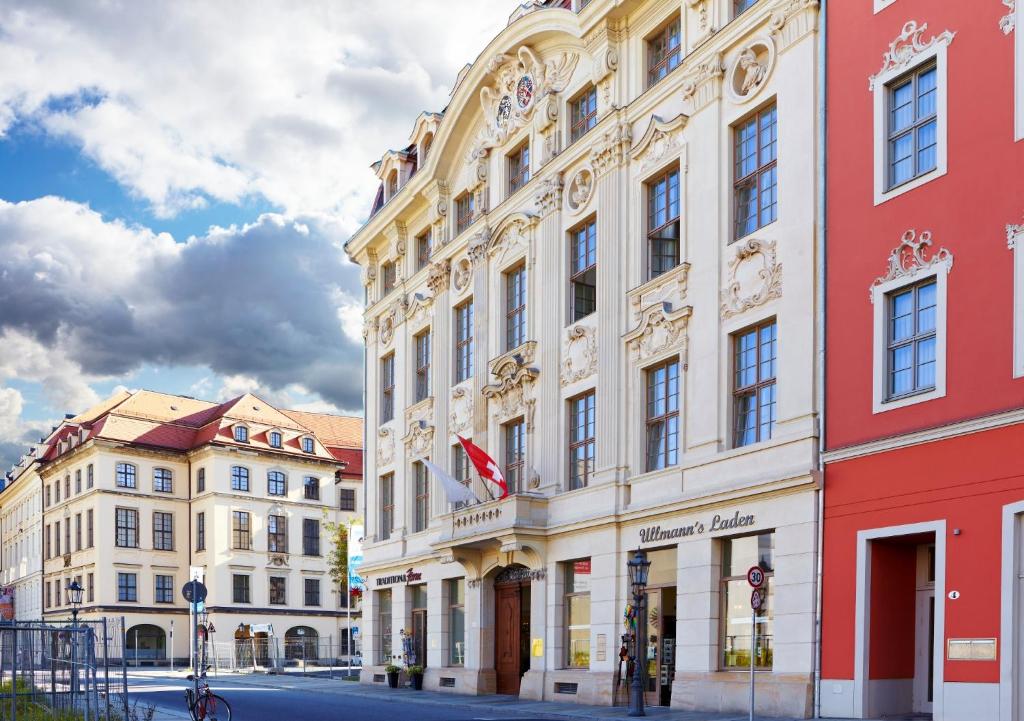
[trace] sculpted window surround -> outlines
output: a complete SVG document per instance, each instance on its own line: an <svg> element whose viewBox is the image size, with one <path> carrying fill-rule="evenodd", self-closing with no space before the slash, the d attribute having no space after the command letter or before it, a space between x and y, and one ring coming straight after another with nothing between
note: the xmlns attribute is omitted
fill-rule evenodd
<svg viewBox="0 0 1024 721"><path fill-rule="evenodd" d="M935 111L936 79L936 67L930 63L918 67L887 85L888 104L887 117L887 192L928 173L935 169L936 132L937 120Z"/></svg>
<svg viewBox="0 0 1024 721"><path fill-rule="evenodd" d="M522 345L527 340L527 282L525 262L504 273L505 287L505 308L506 314L505 331L505 350L510 351Z"/></svg>

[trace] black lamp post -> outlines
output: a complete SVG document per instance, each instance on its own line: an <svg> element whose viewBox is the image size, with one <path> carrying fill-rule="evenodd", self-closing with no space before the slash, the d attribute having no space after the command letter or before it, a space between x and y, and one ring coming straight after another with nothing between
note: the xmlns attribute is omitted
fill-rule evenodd
<svg viewBox="0 0 1024 721"><path fill-rule="evenodd" d="M629 716L645 716L643 679L641 666L643 653L642 646L645 635L644 623L645 619L644 601L651 563L646 557L646 553L638 549L633 557L627 564L630 585L636 611L636 626L634 646L634 672L630 692Z"/></svg>
<svg viewBox="0 0 1024 721"><path fill-rule="evenodd" d="M83 589L77 580L73 580L67 585L66 590L68 602L72 607L72 615L73 627L77 627L77 620L80 604L81 606L83 595Z"/></svg>

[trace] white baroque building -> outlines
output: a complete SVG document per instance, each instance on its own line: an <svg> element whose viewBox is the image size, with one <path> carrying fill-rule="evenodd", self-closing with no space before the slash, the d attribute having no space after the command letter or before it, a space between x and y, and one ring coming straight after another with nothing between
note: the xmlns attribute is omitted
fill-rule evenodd
<svg viewBox="0 0 1024 721"><path fill-rule="evenodd" d="M0 496L0 584L13 603L14 619L34 622L41 618L42 580L42 494L35 448L23 456L7 475Z"/></svg>
<svg viewBox="0 0 1024 721"><path fill-rule="evenodd" d="M426 666L427 688L606 704L626 702L620 652L629 593L626 561L641 547L652 562L644 615L648 702L696 710L746 709L752 641L748 568L759 563L768 575L767 611L757 622L758 713L807 716L812 712L817 597L818 451L816 227L818 8L817 0L595 0L539 3L516 12L507 26L459 76L444 114L422 113L407 146L374 164L382 183L371 217L346 246L367 284L367 536L365 546L364 683L383 683L385 664L405 660ZM497 460L511 486L511 497L493 501L458 447L457 434L469 438ZM455 509L419 460L428 458L471 486L483 503Z"/></svg>

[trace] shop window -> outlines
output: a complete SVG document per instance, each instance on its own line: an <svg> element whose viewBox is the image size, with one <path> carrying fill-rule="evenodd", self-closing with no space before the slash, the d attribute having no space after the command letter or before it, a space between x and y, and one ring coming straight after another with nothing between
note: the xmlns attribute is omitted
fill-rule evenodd
<svg viewBox="0 0 1024 721"><path fill-rule="evenodd" d="M564 563L565 591L566 662L566 667L588 669L590 665L590 625L591 619L590 594L591 560L587 558Z"/></svg>
<svg viewBox="0 0 1024 721"><path fill-rule="evenodd" d="M377 623L379 631L378 636L380 641L379 648L379 656L377 660L378 664L387 664L391 662L393 657L392 636L393 623L392 616L392 599L390 590L375 591L377 598Z"/></svg>
<svg viewBox="0 0 1024 721"><path fill-rule="evenodd" d="M465 659L465 578L460 578L446 579L446 595L448 602L448 622L449 666L464 666Z"/></svg>
<svg viewBox="0 0 1024 721"><path fill-rule="evenodd" d="M722 563L721 596L722 602L720 646L722 670L742 670L750 668L752 632L751 625L752 616L750 603L751 589L746 578L747 570L754 566L760 566L766 575L767 599L763 612L757 616L757 643L753 650L755 668L766 670L772 669L773 639L774 588L773 580L774 563L774 532L732 538L721 539Z"/></svg>

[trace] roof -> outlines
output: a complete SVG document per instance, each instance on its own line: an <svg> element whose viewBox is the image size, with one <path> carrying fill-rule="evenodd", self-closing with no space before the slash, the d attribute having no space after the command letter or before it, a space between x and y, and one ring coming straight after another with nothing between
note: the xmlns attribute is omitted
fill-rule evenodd
<svg viewBox="0 0 1024 721"><path fill-rule="evenodd" d="M327 446L363 449L363 421L362 417L345 416L290 410L284 410L283 413L292 418L295 422L311 431Z"/></svg>

